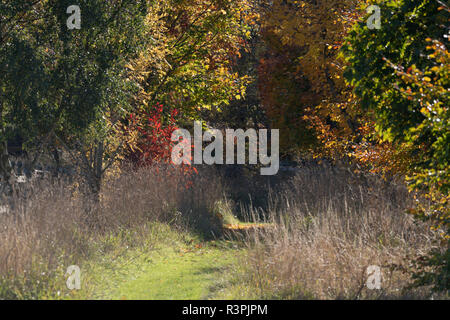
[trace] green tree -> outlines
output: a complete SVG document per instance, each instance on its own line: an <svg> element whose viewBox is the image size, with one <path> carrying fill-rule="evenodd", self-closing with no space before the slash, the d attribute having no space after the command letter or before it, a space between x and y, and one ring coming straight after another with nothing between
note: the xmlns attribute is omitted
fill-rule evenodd
<svg viewBox="0 0 450 320"><path fill-rule="evenodd" d="M0 5L0 74L0 139L3 143L12 136L19 135L23 138L25 147L29 149L43 147L56 139L69 149L74 149L88 141L96 143L104 139L108 121L112 118L117 119L126 111L131 99L129 95L134 86L124 75L124 65L131 59L146 45L147 41L143 36L148 5L152 1L118 0L109 1L85 0L73 1L65 0L21 1L2 1ZM81 29L69 30L66 22L69 17L66 9L72 5L78 5L81 10ZM91 188L93 193L98 192L95 188ZM85 147L77 152L85 152ZM92 136L98 135L98 139Z"/></svg>
<svg viewBox="0 0 450 320"><path fill-rule="evenodd" d="M448 31L449 7L439 0L404 0L402 1L372 1L381 8L381 29L369 30L365 20L358 23L350 33L343 51L349 65L346 70L345 77L354 88L354 92L361 98L361 106L366 111L372 112L375 116L376 128L381 140L392 142L398 150L407 150L410 160L406 173L412 190L419 191L419 195L431 201L432 205L428 208L420 204L413 212L423 219L432 221L435 229L442 233L442 249L428 257L423 265L436 268L432 273L423 271L418 277L421 284L434 284L437 290L448 290L450 285L448 244L450 232L449 197L450 176L449 171L450 146L449 101L449 78Z"/></svg>

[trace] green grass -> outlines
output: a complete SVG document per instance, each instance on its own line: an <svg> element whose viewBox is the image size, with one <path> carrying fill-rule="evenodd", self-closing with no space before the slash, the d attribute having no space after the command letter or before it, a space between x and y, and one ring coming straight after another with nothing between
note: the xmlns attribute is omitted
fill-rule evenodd
<svg viewBox="0 0 450 320"><path fill-rule="evenodd" d="M237 294L233 271L239 267L239 259L246 253L241 237L231 236L241 230L232 230L228 233L230 241L222 240L206 241L199 236L170 226L166 224L153 222L134 229L125 229L94 239L87 244L85 258L81 259L75 257L67 259L55 274L45 281L44 287L32 296L39 299L73 299L77 300L94 299L114 300L118 299L141 300L186 300L232 298ZM78 265L81 270L81 290L70 291L66 286L64 273L69 265ZM223 221L225 226L229 224L244 230L257 224L241 222L228 211L220 208L225 213Z"/></svg>
<svg viewBox="0 0 450 320"><path fill-rule="evenodd" d="M123 229L113 233L89 240L85 247L84 259L80 256L67 257L53 273L34 275L30 283L6 283L5 288L13 292L20 292L20 288L31 288L26 290L28 296L16 296L20 298L42 299L46 300L61 299L76 300L97 299L114 300L118 299L141 300L188 300L232 298L240 293L239 283L235 283L234 271L238 269L240 259L246 252L242 238L232 236L237 230L233 230L229 234L228 240L205 240L197 235L172 227L167 224L153 222L134 229ZM66 285L67 275L63 274L69 265L79 266L81 270L81 290L70 291ZM227 214L223 222L244 228L255 224L241 222L231 214ZM3 285L0 280L0 290Z"/></svg>
<svg viewBox="0 0 450 320"><path fill-rule="evenodd" d="M229 265L234 259L233 253L229 249L225 250L213 248L206 248L184 254L169 248L154 255L148 263L142 265L143 267L141 274L123 283L103 297L107 299L147 299L151 300L158 299L180 300L185 299L201 299L212 298L220 284L224 273Z"/></svg>
<svg viewBox="0 0 450 320"><path fill-rule="evenodd" d="M227 280L228 270L245 250L238 248L236 243L229 241L215 241L201 242L201 239L190 234L177 232L164 225L159 225L159 236L153 239L154 245L150 248L143 246L111 253L88 262L84 267L85 271L82 276L82 289L63 296L68 299L103 299L158 300L175 299L179 300L190 299L213 299L218 295L222 295L228 284Z"/></svg>

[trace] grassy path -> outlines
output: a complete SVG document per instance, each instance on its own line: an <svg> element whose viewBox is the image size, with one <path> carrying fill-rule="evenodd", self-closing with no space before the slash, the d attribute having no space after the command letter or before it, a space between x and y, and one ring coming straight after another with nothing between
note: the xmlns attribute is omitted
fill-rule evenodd
<svg viewBox="0 0 450 320"><path fill-rule="evenodd" d="M230 249L204 248L189 252L182 253L169 248L159 252L151 257L147 263L141 265L141 271L137 274L120 279L117 287L107 290L102 298L105 299L135 299L153 300L164 299L162 300L205 299L212 298L224 285L224 275L227 269L233 262L236 258L236 252Z"/></svg>
<svg viewBox="0 0 450 320"><path fill-rule="evenodd" d="M194 239L184 241L174 241L161 244L157 247L150 250L143 248L126 249L122 252L103 257L97 261L92 261L90 266L85 266L86 272L82 278L82 289L73 293L67 298L72 299L139 300L156 300L213 299L228 287L228 270L237 262L239 257L245 250L237 248L235 242L225 241L219 241L199 242Z"/></svg>
<svg viewBox="0 0 450 320"><path fill-rule="evenodd" d="M268 226L260 224L242 223L236 219L225 225L229 236L238 240L232 241L217 240L213 241L203 241L190 233L178 232L163 224L154 224L150 229L148 239L139 245L130 248L121 241L129 235L110 239L111 245L115 249L106 254L98 254L96 258L86 262L82 267L82 289L65 294L64 299L141 300L196 300L200 299L229 298L235 295L229 269L239 263L239 257L246 252L240 241L241 233Z"/></svg>

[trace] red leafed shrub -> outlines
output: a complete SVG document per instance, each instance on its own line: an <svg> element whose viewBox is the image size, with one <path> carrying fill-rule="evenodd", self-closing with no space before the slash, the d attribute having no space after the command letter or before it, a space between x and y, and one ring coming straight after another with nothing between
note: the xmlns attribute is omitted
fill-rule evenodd
<svg viewBox="0 0 450 320"><path fill-rule="evenodd" d="M174 109L170 111L165 108L162 104L157 104L146 110L136 113L130 114L128 131L131 136L135 136L134 146L130 147L127 155L129 160L137 166L147 166L159 163L170 163L173 143L171 141L171 135L177 129L176 124L176 119L178 115L178 111Z"/></svg>
<svg viewBox="0 0 450 320"><path fill-rule="evenodd" d="M171 140L172 133L179 128L175 125L178 119L179 113L177 109L169 110L161 104L157 104L146 110L134 113L129 116L129 124L125 129L130 141L127 154L127 159L133 163L137 167L142 167L151 166L159 164L166 164L173 169L180 168L184 174L188 176L193 173L197 173L197 169L189 164L183 164L180 166L172 166L172 161L171 157L174 144ZM166 170L165 174L169 176L171 170ZM187 182L188 188L191 182Z"/></svg>

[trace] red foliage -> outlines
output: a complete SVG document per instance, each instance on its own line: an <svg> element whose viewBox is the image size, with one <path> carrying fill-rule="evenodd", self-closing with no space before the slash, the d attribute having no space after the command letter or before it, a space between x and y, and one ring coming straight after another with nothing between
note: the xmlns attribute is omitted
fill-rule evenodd
<svg viewBox="0 0 450 320"><path fill-rule="evenodd" d="M171 136L174 131L178 129L176 126L176 119L178 112L175 108L169 112L160 104L153 106L147 111L142 111L141 114L130 114L130 130L137 130L138 137L136 147L129 150L128 157L136 166L147 166L159 163L170 163L172 148Z"/></svg>
<svg viewBox="0 0 450 320"><path fill-rule="evenodd" d="M132 162L135 166L140 167L151 166L159 164L166 164L165 176L181 172L188 180L185 182L188 189L192 184L190 177L193 174L199 172L190 163L177 166L173 165L171 157L174 144L171 140L173 132L178 129L176 123L178 119L179 113L176 109L169 110L161 104L156 104L147 110L143 110L138 113L131 114L129 118L129 125L126 130L129 136L136 136L136 141L128 148L127 159ZM157 172L160 169L156 168Z"/></svg>

